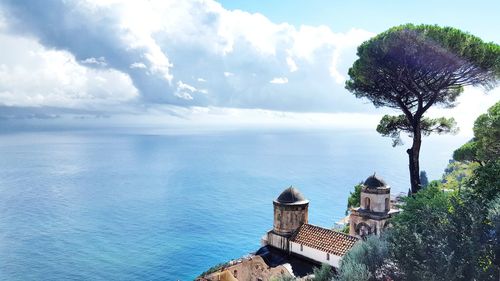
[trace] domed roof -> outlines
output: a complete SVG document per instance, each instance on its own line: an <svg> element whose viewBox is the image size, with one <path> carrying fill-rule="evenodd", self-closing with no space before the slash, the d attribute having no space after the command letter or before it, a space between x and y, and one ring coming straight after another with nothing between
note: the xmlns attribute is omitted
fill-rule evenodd
<svg viewBox="0 0 500 281"><path fill-rule="evenodd" d="M387 185L385 181L380 177L378 177L374 172L374 174L370 176L365 180L364 185L365 186L368 188L373 188L373 189L381 187L386 187Z"/></svg>
<svg viewBox="0 0 500 281"><path fill-rule="evenodd" d="M286 189L280 194L276 200L277 202L286 204L290 204L306 202L307 200L301 193L299 190L291 186L290 187Z"/></svg>

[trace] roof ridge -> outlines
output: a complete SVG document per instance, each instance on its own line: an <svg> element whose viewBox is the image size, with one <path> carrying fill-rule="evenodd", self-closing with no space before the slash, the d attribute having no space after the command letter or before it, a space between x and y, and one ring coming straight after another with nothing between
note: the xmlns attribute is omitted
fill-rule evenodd
<svg viewBox="0 0 500 281"><path fill-rule="evenodd" d="M341 256L345 255L354 245L358 240L358 238L335 230L326 228L312 224L302 224L295 232L290 239L290 241L316 249L325 252Z"/></svg>
<svg viewBox="0 0 500 281"><path fill-rule="evenodd" d="M336 233L346 236L351 237L357 239L358 239L357 237L341 232L336 230L322 227L314 224L307 223L302 225L308 225L314 227L319 228L330 231Z"/></svg>

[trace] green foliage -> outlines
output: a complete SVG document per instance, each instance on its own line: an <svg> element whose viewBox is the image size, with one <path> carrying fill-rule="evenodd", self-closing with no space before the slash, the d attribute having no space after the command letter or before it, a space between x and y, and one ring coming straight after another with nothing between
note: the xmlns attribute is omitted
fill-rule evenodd
<svg viewBox="0 0 500 281"><path fill-rule="evenodd" d="M349 70L350 79L346 84L346 88L354 93L358 97L365 97L371 100L375 106L388 106L394 108L401 108L397 101L402 101L408 109L412 110L429 102L451 106L465 85L482 85L490 89L495 85L500 74L500 46L494 43L485 43L479 38L451 27L441 27L434 25L417 25L407 24L392 28L363 43L358 49L358 58ZM455 75L456 79L446 79L441 75ZM429 94L437 90L437 95ZM471 70L466 72L462 69ZM420 95L420 100L416 99Z"/></svg>
<svg viewBox="0 0 500 281"><path fill-rule="evenodd" d="M491 253L491 244L485 242L491 231L491 226L485 223L488 211L486 205L466 191L450 197L451 208L448 215L449 220L448 233L454 233L454 235L449 235L444 239L448 256L448 262L442 270L446 270L449 280L487 280L491 278L494 269L491 265L492 258Z"/></svg>
<svg viewBox="0 0 500 281"><path fill-rule="evenodd" d="M441 180L442 184L442 189L451 190L459 190L473 174L474 170L480 165L474 162L472 163L467 163L455 161L450 161L446 168Z"/></svg>
<svg viewBox="0 0 500 281"><path fill-rule="evenodd" d="M500 157L500 102L498 102L489 109L487 113L483 114L476 119L474 126L474 139L468 142L454 152L453 157L456 161L469 162L473 161L481 164L499 159Z"/></svg>
<svg viewBox="0 0 500 281"><path fill-rule="evenodd" d="M488 112L479 116L476 120L474 126L474 135L476 139L477 145L477 158L481 160L486 162L498 160L500 157L500 102L497 102L495 105L488 109Z"/></svg>
<svg viewBox="0 0 500 281"><path fill-rule="evenodd" d="M406 198L402 213L395 218L389 239L392 257L400 269L408 280L445 280L434 276L441 264L447 264L447 254L444 250L443 236L446 232L446 226L448 225L447 214L450 207L448 196L439 189L433 187L429 187L420 191L412 197Z"/></svg>
<svg viewBox="0 0 500 281"><path fill-rule="evenodd" d="M346 234L349 234L350 230L350 228L349 224L347 224L339 231Z"/></svg>
<svg viewBox="0 0 500 281"><path fill-rule="evenodd" d="M389 115L384 115L377 127L377 132L386 137L391 137L393 140L393 146L403 145L400 134L402 132L408 133L412 138L414 129L408 118L404 115L393 116ZM442 117L438 118L431 118L423 117L420 122L420 127L421 133L425 136L435 133L441 134L450 133L455 133L458 131L454 118L446 118Z"/></svg>
<svg viewBox="0 0 500 281"><path fill-rule="evenodd" d="M417 25L407 24L391 28L358 46L358 58L349 70L349 79L346 83L346 88L358 98L367 98L377 107L384 106L401 110L402 116L384 116L376 130L383 135L393 137L393 145L401 144L400 132L409 133L413 140L412 147L408 149L411 190L414 194L420 189L419 174L419 159L422 135L427 135L433 132L442 133L453 132L453 120L444 118L432 119L423 116L432 105L439 105L453 107L457 98L465 86L480 86L490 90L497 84L500 77L500 45L493 43L485 43L479 38L451 27L441 27L434 25Z"/></svg>
<svg viewBox="0 0 500 281"><path fill-rule="evenodd" d="M359 280L355 278L366 278L361 280L374 280L377 275L377 270L383 266L388 256L389 250L388 245L385 239L374 236L369 236L365 240L358 241L355 245L343 258L339 270L338 280Z"/></svg>
<svg viewBox="0 0 500 281"><path fill-rule="evenodd" d="M385 266L392 265L399 271L403 280L498 280L500 271L500 242L499 238L500 228L500 160L497 155L498 149L494 141L498 142L498 103L486 113L480 116L474 126L474 139L455 152L454 158L461 161L450 161L441 181L432 181L426 188L407 198L402 206L403 211L392 220L393 227L388 234L390 256ZM441 192L445 188L454 192Z"/></svg>
<svg viewBox="0 0 500 281"><path fill-rule="evenodd" d="M473 174L468 182L468 186L471 187L476 196L480 197L484 203L488 202L497 196L500 192L500 159L495 161L490 162L474 170Z"/></svg>
<svg viewBox="0 0 500 281"><path fill-rule="evenodd" d="M430 182L427 186L428 187L438 188L439 189L443 189L441 181L438 180L434 180Z"/></svg>
<svg viewBox="0 0 500 281"><path fill-rule="evenodd" d="M497 267L500 267L500 196L498 196L490 203L489 208L488 218L491 222L494 232L491 236L491 240L493 251L495 256L494 260Z"/></svg>
<svg viewBox="0 0 500 281"><path fill-rule="evenodd" d="M420 180L421 186L425 188L426 187L429 185L429 182L426 171L422 170L420 173Z"/></svg>
<svg viewBox="0 0 500 281"><path fill-rule="evenodd" d="M463 145L461 147L454 151L453 155L453 159L456 161L467 162L471 162L476 161L474 162L479 162L478 158L477 157L477 143L475 140L471 140Z"/></svg>
<svg viewBox="0 0 500 281"><path fill-rule="evenodd" d="M371 280L372 276L369 271L367 267L363 264L357 263L346 263L346 264L342 266L342 269L339 274L335 280L340 281L354 281L352 280L361 281L367 281Z"/></svg>
<svg viewBox="0 0 500 281"><path fill-rule="evenodd" d="M477 193L474 189L466 189L459 193L444 193L438 188L430 184L429 187L406 199L406 204L402 207L404 211L393 220L393 227L390 232L389 238L391 259L402 273L406 280L494 280L496 274L493 266L494 256L492 252L493 242L486 242L491 240L492 226L487 222L488 210L484 200Z"/></svg>
<svg viewBox="0 0 500 281"><path fill-rule="evenodd" d="M360 205L361 195L362 183L360 183L354 186L354 191L350 192L350 194L348 198L346 214L347 214L350 208L352 208L359 207Z"/></svg>
<svg viewBox="0 0 500 281"><path fill-rule="evenodd" d="M292 281L296 280L296 278L289 276L282 275L278 277L274 277L270 280L273 281Z"/></svg>
<svg viewBox="0 0 500 281"><path fill-rule="evenodd" d="M330 265L323 263L320 268L314 268L313 272L314 276L315 277L311 280L314 281L330 281L333 277L333 269Z"/></svg>

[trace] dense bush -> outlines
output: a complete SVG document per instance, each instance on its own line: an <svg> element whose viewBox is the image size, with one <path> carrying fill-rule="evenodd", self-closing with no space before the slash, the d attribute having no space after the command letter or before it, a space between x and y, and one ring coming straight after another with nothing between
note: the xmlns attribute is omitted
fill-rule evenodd
<svg viewBox="0 0 500 281"><path fill-rule="evenodd" d="M388 244L384 238L380 239L378 236L369 236L363 241L358 241L355 245L342 259L337 280L376 280L377 272L384 264L389 253Z"/></svg>
<svg viewBox="0 0 500 281"><path fill-rule="evenodd" d="M450 162L441 181L431 181L428 187L408 197L402 205L402 212L391 221L393 228L386 232L386 238L369 237L366 241L359 243L343 258L337 280L417 280L441 281L456 280L499 280L500 264L500 189L500 144L500 103L498 103L485 114L481 115L475 123L474 130L475 135L473 140L455 152L455 161Z"/></svg>
<svg viewBox="0 0 500 281"><path fill-rule="evenodd" d="M320 268L315 268L313 272L314 276L315 277L311 280L314 281L328 281L332 280L333 276L333 269L330 265L323 263Z"/></svg>

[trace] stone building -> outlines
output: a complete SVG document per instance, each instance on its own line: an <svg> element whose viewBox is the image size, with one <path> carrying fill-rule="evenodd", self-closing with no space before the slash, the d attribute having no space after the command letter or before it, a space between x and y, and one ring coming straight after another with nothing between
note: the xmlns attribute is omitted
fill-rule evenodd
<svg viewBox="0 0 500 281"><path fill-rule="evenodd" d="M294 187L286 188L273 202L273 228L262 237L262 248L247 258L233 261L216 272L200 278L198 280L220 281L225 280L249 280L266 281L278 276L290 276L307 278L312 272L314 268L325 262L338 269L342 258L354 245L359 239L371 234L379 235L388 225L388 220L399 210L391 209L390 188L383 179L374 174L366 179L362 186L360 207L351 209L351 213L348 219L350 227L349 235L335 230L309 224L308 219L308 213L309 201Z"/></svg>
<svg viewBox="0 0 500 281"><path fill-rule="evenodd" d="M389 226L388 220L400 210L391 208L390 188L383 179L374 174L372 176L368 177L362 185L360 200L360 207L352 208L349 218L349 235L361 238L372 234L379 235L383 230Z"/></svg>
<svg viewBox="0 0 500 281"><path fill-rule="evenodd" d="M317 263L326 263L338 268L342 256L349 251L358 239L352 236L326 228L308 224L308 208L309 202L296 188L290 187L283 191L273 203L274 207L274 220L273 229L269 231L263 238L262 242L264 246L271 246L293 255L299 256Z"/></svg>
<svg viewBox="0 0 500 281"><path fill-rule="evenodd" d="M197 281L231 281L246 280L269 281L278 276L287 277L293 277L290 272L290 268L287 264L283 265L269 266L263 258L258 255L251 255L251 256L230 262L219 271L197 279Z"/></svg>

